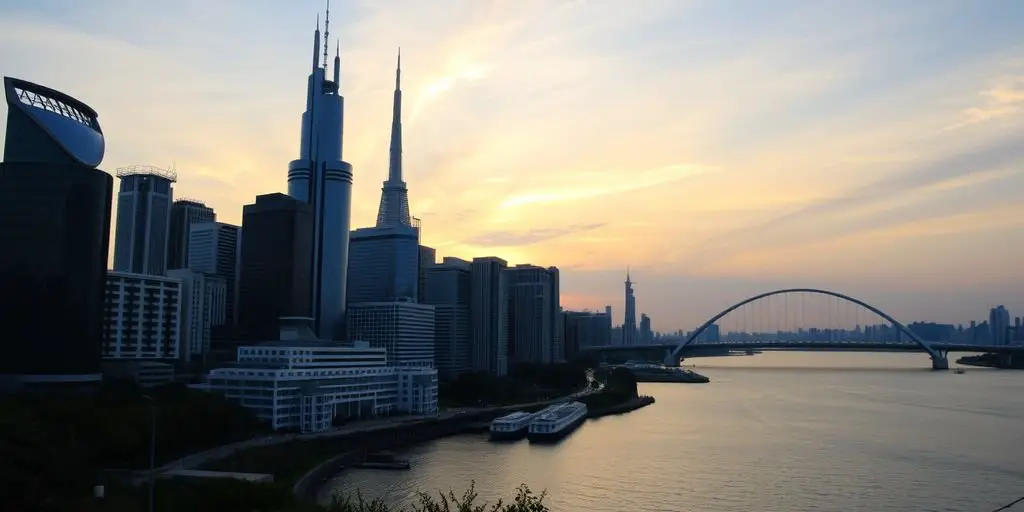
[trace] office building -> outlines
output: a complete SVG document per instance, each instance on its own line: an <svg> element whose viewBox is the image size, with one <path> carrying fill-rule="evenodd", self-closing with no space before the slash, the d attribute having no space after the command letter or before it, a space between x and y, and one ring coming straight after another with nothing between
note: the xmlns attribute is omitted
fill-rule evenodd
<svg viewBox="0 0 1024 512"><path fill-rule="evenodd" d="M350 341L366 341L372 346L386 349L387 358L391 366L433 368L435 356L434 351L434 306L409 302L372 302L349 304L347 324Z"/></svg>
<svg viewBox="0 0 1024 512"><path fill-rule="evenodd" d="M181 346L181 333L180 326L182 307L181 280L164 276L109 271L106 277L106 299L104 305L103 336L103 358L108 359L178 359Z"/></svg>
<svg viewBox="0 0 1024 512"><path fill-rule="evenodd" d="M242 245L239 276L239 328L242 340L261 341L275 338L280 329L278 317L310 317L312 313L312 283L313 209L311 205L283 194L276 193L256 196L255 203L243 207Z"/></svg>
<svg viewBox="0 0 1024 512"><path fill-rule="evenodd" d="M311 205L314 213L313 244L311 265L313 290L311 297L315 330L320 338L327 340L343 340L346 303L347 278L349 266L349 234L351 223L351 200L352 166L342 160L344 107L344 99L340 93L340 58L337 52L334 60L333 81L327 79L327 58L329 12L325 21L322 67L320 60L320 31L318 26L314 35L312 69L307 82L306 109L302 116L299 158L288 164L288 195Z"/></svg>
<svg viewBox="0 0 1024 512"><path fill-rule="evenodd" d="M471 295L471 262L447 256L441 264L432 266L426 270L424 303L432 305L435 313L435 365L441 378L449 379L472 370L471 349L471 341L472 325L470 313Z"/></svg>
<svg viewBox="0 0 1024 512"><path fill-rule="evenodd" d="M622 345L633 345L637 343L636 305L634 292L628 269L625 284L625 312L624 321L622 327Z"/></svg>
<svg viewBox="0 0 1024 512"><path fill-rule="evenodd" d="M241 241L241 227L219 222L207 222L192 225L190 230L189 249L189 269L222 278L226 285L225 314L225 324L236 325L238 321L237 315L239 268Z"/></svg>
<svg viewBox="0 0 1024 512"><path fill-rule="evenodd" d="M99 382L101 375L102 327L105 278L107 265L113 181L110 175L96 168L104 156L104 137L95 111L79 100L58 91L23 80L5 77L3 83L8 112L3 161L0 165L0 322L4 326L0 342L5 356L0 359L0 387L71 385Z"/></svg>
<svg viewBox="0 0 1024 512"><path fill-rule="evenodd" d="M341 346L334 342L314 340L281 332L282 340L238 347L236 364L212 370L204 383L193 387L217 393L244 406L275 429L297 429L303 432L317 432L329 429L335 420L364 419L400 412L416 415L434 415L437 411L437 371L431 368L399 367L389 364L384 347L371 348L367 342L357 342L349 346ZM281 330L292 329L286 322Z"/></svg>
<svg viewBox="0 0 1024 512"><path fill-rule="evenodd" d="M1010 316L1008 311L1002 304L990 310L989 324L991 332L992 345L1004 345L1009 343L1010 339Z"/></svg>
<svg viewBox="0 0 1024 512"><path fill-rule="evenodd" d="M470 351L473 371L489 373L494 376L505 376L508 370L508 285L506 271L508 262L496 257L480 257L474 259L471 265L471 303L470 307L472 335L471 347Z"/></svg>
<svg viewBox="0 0 1024 512"><path fill-rule="evenodd" d="M418 229L406 226L378 227L356 229L351 232L348 289L349 304L364 302L409 301L418 302L419 274L419 254Z"/></svg>
<svg viewBox="0 0 1024 512"><path fill-rule="evenodd" d="M563 311L565 356L567 360L571 360L581 349L611 345L611 339L612 325L611 318L606 309L606 313L599 313L587 311Z"/></svg>
<svg viewBox="0 0 1024 512"><path fill-rule="evenodd" d="M113 268L117 271L155 275L165 275L167 268L168 243L173 192L172 184L177 180L176 172L147 165L136 165L117 169L116 174L120 181L116 219Z"/></svg>
<svg viewBox="0 0 1024 512"><path fill-rule="evenodd" d="M207 361L211 351L211 334L213 326L225 324L225 303L227 295L226 281L222 277L186 269L173 269L168 271L168 277L181 280L181 320L179 328L181 340L179 354L183 361Z"/></svg>
<svg viewBox="0 0 1024 512"><path fill-rule="evenodd" d="M168 269L175 269L188 268L188 245L190 237L191 225L198 223L213 222L217 219L214 210L200 201L193 199L180 199L174 201L171 207L169 237L168 262Z"/></svg>
<svg viewBox="0 0 1024 512"><path fill-rule="evenodd" d="M562 360L561 331L558 327L561 313L559 304L558 285L559 276L556 268L544 268L533 265L523 264L507 269L508 281L508 333L509 359L514 362L550 364Z"/></svg>

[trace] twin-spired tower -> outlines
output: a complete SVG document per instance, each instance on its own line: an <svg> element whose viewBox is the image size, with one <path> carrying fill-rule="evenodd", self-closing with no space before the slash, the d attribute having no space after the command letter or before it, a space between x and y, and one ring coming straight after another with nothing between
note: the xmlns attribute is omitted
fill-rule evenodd
<svg viewBox="0 0 1024 512"><path fill-rule="evenodd" d="M299 159L290 162L288 170L288 195L311 204L314 212L314 244L312 254L312 316L314 320L314 330L321 339L334 340L342 339L345 314L351 204L352 165L342 160L344 100L339 91L340 58L336 47L332 80L327 80L327 69L329 13L328 8L323 37L323 64L320 59L321 37L318 20L314 38L311 73L308 78L306 108L302 116L301 141Z"/></svg>

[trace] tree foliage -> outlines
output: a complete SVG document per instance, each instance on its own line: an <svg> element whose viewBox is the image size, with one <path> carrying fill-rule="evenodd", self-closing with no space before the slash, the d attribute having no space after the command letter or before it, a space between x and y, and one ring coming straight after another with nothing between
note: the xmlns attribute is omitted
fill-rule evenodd
<svg viewBox="0 0 1024 512"><path fill-rule="evenodd" d="M483 372L474 372L462 374L452 381L443 383L440 390L440 399L449 405L500 405L538 401L564 395L581 389L587 382L586 373L587 367L573 363L543 364L521 363L512 366L507 376L495 377Z"/></svg>
<svg viewBox="0 0 1024 512"><path fill-rule="evenodd" d="M144 469L148 467L152 414L156 417L156 461L158 465L192 453L237 440L249 438L262 430L262 426L249 412L214 395L190 390L183 386L175 385L147 389L149 399L131 382L114 381L106 383L93 394L17 394L0 397L0 476L5 482L0 499L5 509L18 510L70 510L80 508L68 504L66 500L90 495L93 486L101 481L104 470Z"/></svg>

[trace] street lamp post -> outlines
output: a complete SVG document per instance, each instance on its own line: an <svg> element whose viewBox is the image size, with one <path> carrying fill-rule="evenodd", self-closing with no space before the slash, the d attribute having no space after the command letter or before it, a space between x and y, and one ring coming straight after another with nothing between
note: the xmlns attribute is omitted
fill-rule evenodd
<svg viewBox="0 0 1024 512"><path fill-rule="evenodd" d="M148 489L148 512L154 512L154 498L155 476L155 454L156 420L156 401L150 395L143 395L143 397L150 402L150 431L149 454Z"/></svg>

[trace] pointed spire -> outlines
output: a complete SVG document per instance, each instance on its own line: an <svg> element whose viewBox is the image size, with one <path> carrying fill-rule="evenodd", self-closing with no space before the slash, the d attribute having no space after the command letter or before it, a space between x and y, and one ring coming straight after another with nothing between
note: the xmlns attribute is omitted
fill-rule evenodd
<svg viewBox="0 0 1024 512"><path fill-rule="evenodd" d="M338 89L340 95L340 41L336 41L336 53L334 61L334 82Z"/></svg>
<svg viewBox="0 0 1024 512"><path fill-rule="evenodd" d="M319 14L317 14L317 20L314 38L313 53L313 68L314 70L320 66L319 59L320 32L319 19Z"/></svg>
<svg viewBox="0 0 1024 512"><path fill-rule="evenodd" d="M396 90L400 90L401 66L401 50L398 46L397 62L396 73Z"/></svg>

